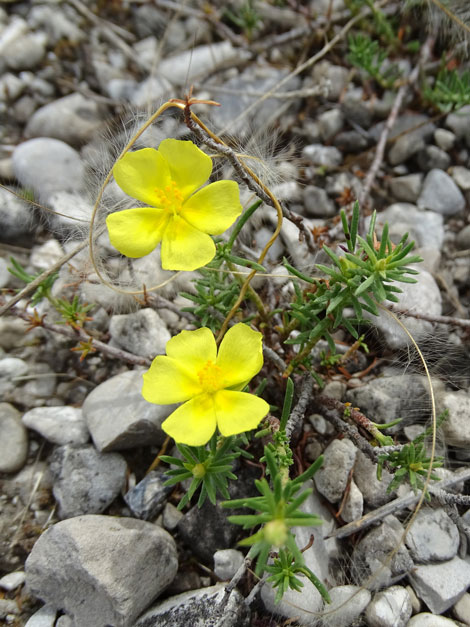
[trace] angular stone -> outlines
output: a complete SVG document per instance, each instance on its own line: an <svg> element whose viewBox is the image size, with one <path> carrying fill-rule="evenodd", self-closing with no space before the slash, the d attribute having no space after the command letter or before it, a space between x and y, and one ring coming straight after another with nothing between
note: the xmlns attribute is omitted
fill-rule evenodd
<svg viewBox="0 0 470 627"><path fill-rule="evenodd" d="M407 536L405 542L414 561L418 563L424 563L446 561L451 559L457 555L460 540L457 527L443 509L430 509L426 508L419 511Z"/></svg>
<svg viewBox="0 0 470 627"><path fill-rule="evenodd" d="M455 627L455 622L452 620L442 616L437 616L431 613L424 612L416 615L411 618L406 627Z"/></svg>
<svg viewBox="0 0 470 627"><path fill-rule="evenodd" d="M452 613L455 618L460 621L466 624L470 624L470 593L466 592L455 604L452 609Z"/></svg>
<svg viewBox="0 0 470 627"><path fill-rule="evenodd" d="M388 184L391 193L397 200L412 203L416 202L420 192L423 179L423 173L415 173L413 174L406 175L391 179Z"/></svg>
<svg viewBox="0 0 470 627"><path fill-rule="evenodd" d="M394 477L385 469L383 469L381 480L377 479L377 466L362 451L358 450L355 461L353 477L364 499L368 506L375 509L391 500L393 493L388 493L387 488Z"/></svg>
<svg viewBox="0 0 470 627"><path fill-rule="evenodd" d="M68 444L85 444L89 439L89 433L83 416L82 409L73 407L63 406L36 407L26 412L22 417L22 421L25 426L38 432L47 440L53 443L61 445Z"/></svg>
<svg viewBox="0 0 470 627"><path fill-rule="evenodd" d="M368 627L406 627L411 616L412 612L412 605L409 593L406 588L397 585L375 594L373 599L367 608L365 615Z"/></svg>
<svg viewBox="0 0 470 627"><path fill-rule="evenodd" d="M453 166L450 171L452 177L456 184L464 191L470 190L470 169L466 168L462 166Z"/></svg>
<svg viewBox="0 0 470 627"><path fill-rule="evenodd" d="M48 603L53 607L64 611L74 619L76 625L127 627L134 624L139 615L171 582L176 574L178 563L175 543L171 536L162 528L143 521L115 517L88 515L61 521L45 531L36 542L26 562L26 584L30 593Z"/></svg>
<svg viewBox="0 0 470 627"><path fill-rule="evenodd" d="M451 561L436 564L420 565L415 567L409 575L410 582L417 595L424 601L433 614L442 614L458 601L467 589L470 581L470 561L454 557Z"/></svg>
<svg viewBox="0 0 470 627"><path fill-rule="evenodd" d="M173 486L163 486L168 478L161 472L152 471L145 476L141 481L125 494L124 499L134 515L138 518L145 520L149 520L153 519L160 513L164 506L168 496L173 490Z"/></svg>
<svg viewBox="0 0 470 627"><path fill-rule="evenodd" d="M434 211L444 216L451 216L463 210L466 204L464 196L452 178L447 173L440 169L432 169L427 175L424 181L421 192L417 202L418 207L422 209L426 209Z"/></svg>
<svg viewBox="0 0 470 627"><path fill-rule="evenodd" d="M28 437L27 432L21 421L20 413L11 405L7 403L0 403L0 472L4 472L9 473L18 471L23 467L26 461L28 452Z"/></svg>
<svg viewBox="0 0 470 627"><path fill-rule="evenodd" d="M342 508L341 516L344 521L348 523L359 519L362 515L363 511L364 499L362 494L354 480L351 480L348 494L345 500L343 510Z"/></svg>
<svg viewBox="0 0 470 627"><path fill-rule="evenodd" d="M315 485L317 489L329 502L334 503L338 502L342 497L348 481L349 473L353 467L356 455L356 448L350 440L346 438L341 440L334 440L324 451L324 461L322 467L318 470L314 476Z"/></svg>
<svg viewBox="0 0 470 627"><path fill-rule="evenodd" d="M441 427L445 435L446 443L455 447L466 449L470 446L470 432L468 420L470 409L470 397L464 392L445 392L438 395L437 399L438 411L441 412L446 409L448 410L448 415Z"/></svg>
<svg viewBox="0 0 470 627"><path fill-rule="evenodd" d="M308 185L303 189L303 199L306 215L314 217L330 217L335 214L336 210L335 204L328 196L325 190L316 186Z"/></svg>
<svg viewBox="0 0 470 627"><path fill-rule="evenodd" d="M140 356L152 358L159 354L165 354L166 343L170 340L171 336L165 324L154 309L146 308L133 313L120 315L113 315L111 319L109 329L113 342L121 348Z"/></svg>
<svg viewBox="0 0 470 627"><path fill-rule="evenodd" d="M50 468L54 480L53 493L59 507L59 516L64 519L87 514L101 514L116 499L125 483L127 465L123 457L116 453L100 453L91 445L74 446L66 445L56 449L51 457Z"/></svg>
<svg viewBox="0 0 470 627"><path fill-rule="evenodd" d="M133 448L143 445L162 444L165 438L165 434L161 429L161 423L174 409L175 405L157 405L147 402L141 394L142 386L142 375L145 370L137 369L119 374L96 387L87 397L83 405L83 414L94 443L98 450L104 452Z"/></svg>
<svg viewBox="0 0 470 627"><path fill-rule="evenodd" d="M152 607L139 618L133 627L207 627L211 625L220 625L224 627L250 627L250 611L239 592L235 589L225 605L224 601L226 584L222 583L214 586L190 591L171 597Z"/></svg>
<svg viewBox="0 0 470 627"><path fill-rule="evenodd" d="M368 590L359 588L358 586L350 585L344 585L335 587L329 590L331 600L331 604L325 605L326 615L322 618L326 627L350 627L362 613L370 602L371 594Z"/></svg>
<svg viewBox="0 0 470 627"><path fill-rule="evenodd" d="M32 615L29 619L25 626L26 627L53 627L57 625L56 620L57 613L57 609L49 605L45 605Z"/></svg>

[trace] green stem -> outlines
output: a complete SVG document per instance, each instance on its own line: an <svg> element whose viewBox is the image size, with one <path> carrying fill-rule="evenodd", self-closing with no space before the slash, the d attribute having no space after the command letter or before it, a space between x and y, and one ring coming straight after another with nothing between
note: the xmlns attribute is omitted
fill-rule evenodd
<svg viewBox="0 0 470 627"><path fill-rule="evenodd" d="M295 367L305 359L309 354L318 341L323 337L319 335L308 342L302 351L298 354L296 358L294 358L286 369L282 376L286 377L289 376L293 371Z"/></svg>
<svg viewBox="0 0 470 627"><path fill-rule="evenodd" d="M255 304L262 318L266 321L267 314L263 303L261 299L251 285L248 285L247 295ZM239 275L235 274L236 270L233 264L226 260L226 263L229 269L234 273L233 275L236 281L241 285L245 282Z"/></svg>

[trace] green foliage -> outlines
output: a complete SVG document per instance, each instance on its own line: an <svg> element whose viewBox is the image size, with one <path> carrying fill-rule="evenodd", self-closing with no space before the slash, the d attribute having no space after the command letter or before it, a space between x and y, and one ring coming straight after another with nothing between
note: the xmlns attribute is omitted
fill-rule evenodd
<svg viewBox="0 0 470 627"><path fill-rule="evenodd" d="M300 507L311 493L310 488L299 493L303 484L312 477L322 464L324 458L320 457L303 474L294 479L288 478L276 462L275 456L267 445L264 452L268 472L272 482L272 489L265 478L255 481L256 487L261 496L228 501L223 503L223 507L234 508L244 507L253 510L254 514L233 515L228 518L230 522L240 525L247 530L259 525L263 525L261 529L239 543L244 546L251 546L250 555L256 559L256 574L261 575L267 568L267 562L272 549L286 549L293 557L295 573L302 567L302 572L312 581L324 598L328 600L328 593L321 583L315 577L311 578L295 539L290 528L298 526L317 526L323 523L318 516L301 511ZM279 575L284 567L284 561L279 561L279 566L274 565L274 570L270 570L273 576ZM288 579L297 585L289 574Z"/></svg>
<svg viewBox="0 0 470 627"><path fill-rule="evenodd" d="M246 0L236 11L226 7L224 11L224 16L241 29L249 40L251 40L254 32L260 21L260 17L256 9L256 6L254 0Z"/></svg>
<svg viewBox="0 0 470 627"><path fill-rule="evenodd" d="M443 112L448 112L454 109L458 109L465 105L470 104L470 71L466 70L459 74L457 70L448 70L444 68L438 74L432 87L426 83L423 88L423 97Z"/></svg>
<svg viewBox="0 0 470 627"><path fill-rule="evenodd" d="M31 298L31 305L35 306L44 298L51 299L51 289L58 276L58 272L55 272L42 281L36 289ZM33 282L42 273L29 274L15 258L11 257L9 259L12 266L7 268L10 273L11 274L22 281L26 284Z"/></svg>
<svg viewBox="0 0 470 627"><path fill-rule="evenodd" d="M233 461L241 455L249 458L253 457L238 446L246 440L246 436L232 436L227 438L219 437L214 434L207 446L195 447L177 443L176 445L182 457L181 459L172 456L162 455L160 460L177 467L166 472L166 475L170 477L164 485L171 486L187 479L192 479L189 489L178 504L178 509L182 509L188 503L199 488L201 488L198 501L198 507L202 507L207 497L215 505L218 491L224 498L229 498L228 485L228 479L237 480L236 476L232 471Z"/></svg>
<svg viewBox="0 0 470 627"><path fill-rule="evenodd" d="M351 64L358 68L363 70L376 80L379 85L385 89L394 87L395 83L401 76L401 72L399 68L396 64L389 64L385 63L388 57L388 51L380 47L379 42L371 39L368 35L359 34L349 36L348 41L349 48L348 59Z"/></svg>
<svg viewBox="0 0 470 627"><path fill-rule="evenodd" d="M326 602L332 602L326 589L311 570L307 567L303 560L299 564L299 560L288 549L282 548L279 552L277 557L274 557L272 564L265 567L265 571L272 574L267 579L277 590L275 598L275 604L279 603L285 593L289 588L294 590L300 592L304 584L296 575L305 575L317 588Z"/></svg>
<svg viewBox="0 0 470 627"><path fill-rule="evenodd" d="M396 470L394 476L387 489L388 493L394 490L404 481L408 479L410 485L415 492L424 488L424 482L421 477L426 477L431 464L431 459L427 453L424 440L432 433L432 427L430 427L411 442L403 446L400 450L387 453L378 457L377 476L380 481L384 463L387 462L389 466ZM443 457L435 457L432 464L432 469L443 466ZM438 418L436 428L438 428L447 417L449 410L445 410ZM430 478L434 480L440 480L438 476L431 474ZM426 490L426 498L430 497Z"/></svg>
<svg viewBox="0 0 470 627"><path fill-rule="evenodd" d="M94 306L93 304L81 303L79 302L78 295L75 295L71 301L57 298L50 300L63 319L63 323L67 324L75 328L82 327L85 322L92 319L86 315Z"/></svg>

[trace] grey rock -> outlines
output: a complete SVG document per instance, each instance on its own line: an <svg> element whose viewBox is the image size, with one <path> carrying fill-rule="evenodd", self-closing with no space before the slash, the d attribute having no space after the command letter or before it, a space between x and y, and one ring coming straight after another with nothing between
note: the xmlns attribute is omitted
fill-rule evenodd
<svg viewBox="0 0 470 627"><path fill-rule="evenodd" d="M398 243L404 233L408 232L410 240L415 241L417 247L424 248L434 248L439 250L442 246L444 238L443 216L433 211L426 211L420 210L414 205L402 202L390 205L387 209L379 213L377 217L377 226L383 226L387 221L389 225L389 233L391 238L394 243Z"/></svg>
<svg viewBox="0 0 470 627"><path fill-rule="evenodd" d="M458 187L464 191L470 190L470 169L462 166L454 166L450 169L450 173L454 181L458 186Z"/></svg>
<svg viewBox="0 0 470 627"><path fill-rule="evenodd" d="M162 444L166 436L161 429L161 423L174 409L175 405L157 405L147 402L141 395L143 370L134 370L119 374L96 387L88 396L83 405L83 413L94 443L98 450L105 452L138 447L142 445Z"/></svg>
<svg viewBox="0 0 470 627"><path fill-rule="evenodd" d="M347 387L345 383L341 381L332 380L327 383L326 384L323 390L323 394L325 395L341 401L342 400L347 389ZM334 430L330 423L326 423L331 427L331 432Z"/></svg>
<svg viewBox="0 0 470 627"><path fill-rule="evenodd" d="M55 624L55 627L75 627L72 618L64 614L58 618Z"/></svg>
<svg viewBox="0 0 470 627"><path fill-rule="evenodd" d="M13 102L19 97L26 87L23 81L15 75L11 73L7 72L0 76L0 102Z"/></svg>
<svg viewBox="0 0 470 627"><path fill-rule="evenodd" d="M333 147L324 146L321 144L311 144L304 147L302 151L302 156L311 163L316 166L335 167L342 163L342 154L337 148Z"/></svg>
<svg viewBox="0 0 470 627"><path fill-rule="evenodd" d="M219 550L214 553L214 572L221 580L226 581L230 580L235 574L239 568L244 562L244 555L239 551L235 549L222 549L224 550Z"/></svg>
<svg viewBox="0 0 470 627"><path fill-rule="evenodd" d="M408 534L405 541L411 555L415 562L422 563L448 561L457 555L459 544L459 533L457 527L447 514L443 509L430 509L426 508L419 511Z"/></svg>
<svg viewBox="0 0 470 627"><path fill-rule="evenodd" d="M33 402L48 399L54 395L57 383L57 376L55 371L45 362L36 362L30 366L29 373L31 380L27 381L22 387L17 389L17 399L20 400L22 395L31 397ZM35 373L39 377L34 377Z"/></svg>
<svg viewBox="0 0 470 627"><path fill-rule="evenodd" d="M369 137L363 133L355 130L351 130L349 131L344 131L337 134L333 141L334 146L341 150L343 152L357 154L367 149L370 143Z"/></svg>
<svg viewBox="0 0 470 627"><path fill-rule="evenodd" d="M12 277L12 276L8 270L8 263L2 258L0 258L0 289L7 287Z"/></svg>
<svg viewBox="0 0 470 627"><path fill-rule="evenodd" d="M26 241L34 231L36 225L32 211L28 204L13 194L6 188L0 187L0 220L2 227L0 234L0 241L12 243L15 241Z"/></svg>
<svg viewBox="0 0 470 627"><path fill-rule="evenodd" d="M366 610L365 617L368 627L406 627L411 616L412 612L412 605L409 593L406 588L397 585L375 594L373 599Z"/></svg>
<svg viewBox="0 0 470 627"><path fill-rule="evenodd" d="M235 589L226 603L224 603L225 589L225 584L221 583L211 587L193 590L171 597L152 607L139 618L133 627L188 627L209 627L218 625L225 627L248 627L250 623L250 611L239 592Z"/></svg>
<svg viewBox="0 0 470 627"><path fill-rule="evenodd" d="M188 82L193 82L207 75L215 70L222 64L235 59L240 60L240 49L233 47L230 41L226 40L224 41L209 45L202 45L172 56L168 57L160 62L158 68L159 75L170 81L171 84L181 86Z"/></svg>
<svg viewBox="0 0 470 627"><path fill-rule="evenodd" d="M334 202L330 200L325 190L321 188L311 185L307 185L303 191L303 199L306 215L313 217L332 217L336 212L336 207Z"/></svg>
<svg viewBox="0 0 470 627"><path fill-rule="evenodd" d="M325 141L329 141L331 139L342 129L344 122L344 117L340 109L334 108L319 115L317 118L321 138Z"/></svg>
<svg viewBox="0 0 470 627"><path fill-rule="evenodd" d="M154 358L156 355L165 353L166 343L170 340L171 336L165 324L159 316L156 311L150 308L146 308L130 314L114 315L111 317L109 329L113 342L121 348L141 356Z"/></svg>
<svg viewBox="0 0 470 627"><path fill-rule="evenodd" d="M470 564L469 560L464 560L454 556L452 560L437 564L417 565L409 575L410 582L417 595L424 601L433 614L442 614L456 603L465 592L468 587L470 579Z"/></svg>
<svg viewBox="0 0 470 627"><path fill-rule="evenodd" d="M465 199L462 193L453 180L446 172L438 169L433 169L426 175L420 195L417 202L419 208L432 210L444 216L454 215L465 208Z"/></svg>
<svg viewBox="0 0 470 627"><path fill-rule="evenodd" d="M145 476L141 481L125 494L124 499L135 517L145 520L150 520L156 518L163 508L168 495L172 492L173 486L163 486L168 478L160 472L152 471Z"/></svg>
<svg viewBox="0 0 470 627"><path fill-rule="evenodd" d="M133 79L114 78L109 80L105 87L107 93L112 100L130 102L135 98L138 83Z"/></svg>
<svg viewBox="0 0 470 627"><path fill-rule="evenodd" d="M49 213L48 218L51 224L51 229L62 237L83 237L84 228L89 224L92 214L93 206L84 195L76 192L59 191L52 194L48 199L48 206L57 213L51 216Z"/></svg>
<svg viewBox="0 0 470 627"><path fill-rule="evenodd" d="M399 418L403 419L399 429L405 424L413 422L420 418L425 418L430 408L429 388L426 377L404 374L377 378L370 381L364 386L350 390L346 395L347 399L357 406L368 416L372 416L375 422L383 424ZM391 427L388 432L394 433L398 428Z"/></svg>
<svg viewBox="0 0 470 627"><path fill-rule="evenodd" d="M417 173L390 179L389 186L390 191L397 200L413 203L417 200L421 189L423 178L423 174Z"/></svg>
<svg viewBox="0 0 470 627"><path fill-rule="evenodd" d="M452 613L455 618L466 624L470 624L470 593L466 592L462 596L454 605L452 609Z"/></svg>
<svg viewBox="0 0 470 627"><path fill-rule="evenodd" d="M351 123L357 125L363 129L368 129L371 123L373 114L369 103L363 99L363 93L362 89L354 89L347 92L341 104L341 109L346 119Z"/></svg>
<svg viewBox="0 0 470 627"><path fill-rule="evenodd" d="M451 158L446 152L436 146L430 145L420 151L417 156L417 162L420 169L424 171L428 171L432 169L436 169L447 170L451 163Z"/></svg>
<svg viewBox="0 0 470 627"><path fill-rule="evenodd" d="M79 408L63 406L53 406L51 407L37 407L30 410L25 413L22 418L23 424L28 428L36 431L49 441L59 445L70 444L85 444L89 439L89 433L81 409Z"/></svg>
<svg viewBox="0 0 470 627"><path fill-rule="evenodd" d="M412 560L406 548L401 544L390 563L389 558L392 551L396 550L397 545L401 540L403 533L403 525L393 516L387 516L380 525L367 533L356 546L353 553L353 560L357 574L358 583L374 590L389 586L399 580L411 571L414 565Z"/></svg>
<svg viewBox="0 0 470 627"><path fill-rule="evenodd" d="M361 518L363 511L364 498L362 494L354 480L351 480L348 494L347 494L341 514L342 519L348 523Z"/></svg>
<svg viewBox="0 0 470 627"><path fill-rule="evenodd" d="M0 598L0 619L5 625L12 624L16 617L20 612L18 605L16 601L12 599L8 599Z"/></svg>
<svg viewBox="0 0 470 627"><path fill-rule="evenodd" d="M346 438L341 440L334 440L324 451L324 461L321 468L315 473L314 480L317 489L329 502L334 503L338 502L342 497L348 481L348 476L354 464L356 453L356 448L350 440Z"/></svg>
<svg viewBox="0 0 470 627"><path fill-rule="evenodd" d="M59 516L63 519L88 514L101 514L116 498L125 484L127 465L123 457L116 453L99 454L92 445L84 445L78 446L66 445L56 449L51 457L50 470L54 480L53 493L59 507Z"/></svg>
<svg viewBox="0 0 470 627"><path fill-rule="evenodd" d="M20 377L28 373L29 367L27 363L23 360L17 357L5 357L0 360L0 379L12 379L16 377Z"/></svg>
<svg viewBox="0 0 470 627"><path fill-rule="evenodd" d="M33 268L39 270L46 270L61 259L64 254L64 251L60 243L56 239L52 238L43 244L34 246L31 250L30 263Z"/></svg>
<svg viewBox="0 0 470 627"><path fill-rule="evenodd" d="M15 176L23 186L33 191L36 197L43 201L47 201L52 194L59 191L77 192L83 189L84 179L84 166L78 153L72 148L62 141L46 137L40 137L23 142L16 147L12 156L12 163Z"/></svg>
<svg viewBox="0 0 470 627"><path fill-rule="evenodd" d="M26 627L54 627L56 624L57 609L49 605L45 605L32 615L29 619L25 626Z"/></svg>
<svg viewBox="0 0 470 627"><path fill-rule="evenodd" d="M145 4L137 7L132 13L132 18L135 29L140 38L144 38L153 35L162 34L167 24L168 20L166 14L151 5Z"/></svg>
<svg viewBox="0 0 470 627"><path fill-rule="evenodd" d="M377 477L377 470L376 466L362 451L358 450L354 467L354 472L353 477L364 499L368 506L375 509L386 503L393 497L393 493L391 494L387 492L388 486L394 477L385 468L382 472L382 477L380 481Z"/></svg>
<svg viewBox="0 0 470 627"><path fill-rule="evenodd" d="M20 413L11 405L7 403L0 403L0 431L1 435L0 442L0 472L12 473L21 469L24 465L26 461L28 452L28 437L27 432L21 421Z"/></svg>
<svg viewBox="0 0 470 627"><path fill-rule="evenodd" d="M324 60L314 66L312 74L314 84L325 84L328 99L333 101L337 100L348 85L349 81L349 73L346 67L331 64L329 61Z"/></svg>
<svg viewBox="0 0 470 627"><path fill-rule="evenodd" d="M265 246L272 236L272 229L263 226L257 230L254 234L254 239L259 250L263 250ZM281 238L277 238L269 249L267 254L267 258L274 262L275 262L281 259L283 254L284 247L280 239ZM278 199L280 198L276 196ZM254 285L256 286L256 282Z"/></svg>
<svg viewBox="0 0 470 627"><path fill-rule="evenodd" d="M161 99L167 93L169 93L172 88L171 83L163 77L155 77L151 76L139 84L131 95L130 100L133 105L140 108L146 107L150 104Z"/></svg>
<svg viewBox="0 0 470 627"><path fill-rule="evenodd" d="M35 596L64 611L79 625L127 627L135 622L140 613L172 582L178 567L175 543L171 536L161 528L144 521L95 515L88 515L61 521L45 531L35 544L26 562L26 581L29 592Z"/></svg>
<svg viewBox="0 0 470 627"><path fill-rule="evenodd" d="M427 141L431 138L436 126L429 121L429 117L423 114L408 113L400 116L395 123L389 135L389 140L398 138L393 144L388 156L389 161L392 165L396 165L405 161L423 147ZM370 133L377 142L383 131L386 122L381 122L370 129Z"/></svg>
<svg viewBox="0 0 470 627"><path fill-rule="evenodd" d="M356 198L360 195L362 189L362 185L358 178L348 172L340 172L326 177L326 185L325 189L330 196L340 196L347 188L351 188L351 189Z"/></svg>
<svg viewBox="0 0 470 627"><path fill-rule="evenodd" d="M470 105L465 105L455 112L448 115L445 121L445 126L451 130L458 139L464 139L469 146L470 134L470 129L469 125L470 117Z"/></svg>
<svg viewBox="0 0 470 627"><path fill-rule="evenodd" d="M442 315L442 297L438 286L432 275L425 270L420 270L420 274L415 276L417 283L401 283L399 288L403 291L399 296L400 309L431 315ZM392 317L382 310L379 310L379 316L374 316L370 314L365 315L382 333L386 342L390 348L397 350L412 345L409 337L405 332L395 321ZM433 332L433 323L415 318L406 317L402 320L411 334L418 343L425 336Z"/></svg>
<svg viewBox="0 0 470 627"><path fill-rule="evenodd" d="M445 151L449 151L454 147L456 139L456 135L452 132L446 129L439 128L434 131L434 140L438 147Z"/></svg>
<svg viewBox="0 0 470 627"><path fill-rule="evenodd" d="M411 133L399 137L393 145L388 154L388 160L391 165L396 165L404 163L411 157L425 148L425 140L421 137L417 137Z"/></svg>
<svg viewBox="0 0 470 627"><path fill-rule="evenodd" d="M350 585L342 585L330 589L331 604L324 606L327 613L323 618L324 624L328 627L350 627L362 613L370 602L371 594L368 590L359 588L358 586Z"/></svg>
<svg viewBox="0 0 470 627"><path fill-rule="evenodd" d="M19 587L24 583L25 579L25 575L24 571L15 571L7 574L0 578L0 588L9 592Z"/></svg>
<svg viewBox="0 0 470 627"><path fill-rule="evenodd" d="M470 398L465 392L445 392L438 395L437 399L438 411L448 410L448 416L441 427L443 430L447 444L460 448L467 449L470 445L470 431L468 427L468 417L470 409Z"/></svg>
<svg viewBox="0 0 470 627"><path fill-rule="evenodd" d="M425 612L416 615L411 618L406 627L455 627L455 622L448 618L430 613Z"/></svg>
<svg viewBox="0 0 470 627"><path fill-rule="evenodd" d="M25 137L50 137L58 139L70 144L79 146L93 139L102 122L101 109L95 101L77 92L54 101L40 108L32 115L25 128Z"/></svg>
<svg viewBox="0 0 470 627"><path fill-rule="evenodd" d="M163 527L169 531L173 531L178 525L184 515L182 512L177 509L174 505L170 503L166 503L163 511L162 520Z"/></svg>
<svg viewBox="0 0 470 627"><path fill-rule="evenodd" d="M32 28L40 28L46 32L48 37L49 43L55 45L60 39L65 39L71 43L77 43L87 37L85 32L78 27L79 17L77 13L71 6L62 5L58 11L53 5L42 4L32 7L28 14L28 22Z"/></svg>
<svg viewBox="0 0 470 627"><path fill-rule="evenodd" d="M1 60L0 69L5 66L12 70L17 71L35 68L41 61L45 53L46 37L44 33L31 33L28 29L27 23L20 17L14 15L7 27L3 29L0 36L0 56Z"/></svg>

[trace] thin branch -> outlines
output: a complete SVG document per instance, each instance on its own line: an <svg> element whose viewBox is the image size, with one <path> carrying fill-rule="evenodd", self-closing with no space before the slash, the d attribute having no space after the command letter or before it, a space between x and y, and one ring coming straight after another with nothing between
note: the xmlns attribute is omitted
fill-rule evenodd
<svg viewBox="0 0 470 627"><path fill-rule="evenodd" d="M408 507L414 506L420 498L421 492L415 494L413 492L405 496L394 500L386 504L367 514L361 518L335 530L325 538L345 538L382 520L387 516ZM459 473L457 472L451 477L434 484L429 484L428 491L433 495L442 490L451 487L460 482L470 480L470 469L466 469Z"/></svg>
<svg viewBox="0 0 470 627"><path fill-rule="evenodd" d="M284 372L287 366L284 360L273 350L267 346L263 346L263 352L265 357L275 364L278 368L280 372Z"/></svg>
<svg viewBox="0 0 470 627"><path fill-rule="evenodd" d="M295 430L301 423L305 415L309 402L310 402L313 389L313 379L309 372L303 378L300 395L297 404L289 416L286 427L286 434L289 440Z"/></svg>
<svg viewBox="0 0 470 627"><path fill-rule="evenodd" d="M470 327L470 320L448 316L434 315L420 313L409 310L404 310L399 308L395 306L388 306L394 313L428 321L431 322L466 328Z"/></svg>

